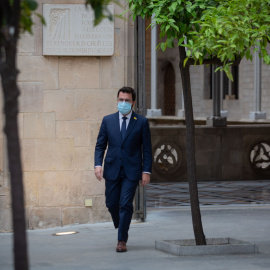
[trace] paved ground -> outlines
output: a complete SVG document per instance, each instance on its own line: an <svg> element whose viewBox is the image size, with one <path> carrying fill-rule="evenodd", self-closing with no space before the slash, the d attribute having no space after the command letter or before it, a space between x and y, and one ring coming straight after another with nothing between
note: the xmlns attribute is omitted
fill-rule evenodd
<svg viewBox="0 0 270 270"><path fill-rule="evenodd" d="M261 204L270 204L270 180L258 181L224 181L198 182L198 188L201 205L218 205ZM190 200L188 182L167 182L165 183L150 183L147 187L147 206L159 208L178 206L190 206L189 200Z"/></svg>
<svg viewBox="0 0 270 270"><path fill-rule="evenodd" d="M133 270L172 270L176 269L191 270L255 270L270 269L270 205L248 206L222 206L202 207L202 218L206 237L232 237L240 240L252 242L259 246L260 253L248 255L197 256L190 256L178 257L155 250L154 246L155 240L182 239L193 238L191 218L189 207L169 209L153 209L148 212L147 222L143 223L133 222L131 227L127 253L120 254L115 252L116 234L111 222L87 225L69 226L51 229L28 231L30 261L32 270L84 270L112 270L116 269ZM12 270L12 234L0 234L0 270ZM52 236L54 232L77 230L78 234L66 236Z"/></svg>

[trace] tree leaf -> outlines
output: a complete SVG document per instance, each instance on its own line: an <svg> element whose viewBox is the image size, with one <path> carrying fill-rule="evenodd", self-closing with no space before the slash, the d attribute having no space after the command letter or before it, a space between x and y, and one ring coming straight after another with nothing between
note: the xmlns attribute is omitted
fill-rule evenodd
<svg viewBox="0 0 270 270"><path fill-rule="evenodd" d="M189 60L188 56L187 59L186 57L183 63L184 68L185 67L188 60Z"/></svg>
<svg viewBox="0 0 270 270"><path fill-rule="evenodd" d="M178 3L177 2L173 2L171 6L172 10L172 12L175 12L176 8Z"/></svg>
<svg viewBox="0 0 270 270"><path fill-rule="evenodd" d="M165 51L167 46L166 47L166 43L161 43L160 48L163 50L161 51Z"/></svg>
<svg viewBox="0 0 270 270"><path fill-rule="evenodd" d="M200 53L197 51L196 52L195 50L194 55L197 59L199 59Z"/></svg>
<svg viewBox="0 0 270 270"><path fill-rule="evenodd" d="M177 46L180 46L183 42L185 39L185 37L183 37L179 39Z"/></svg>
<svg viewBox="0 0 270 270"><path fill-rule="evenodd" d="M23 0L24 3L25 1L26 6L32 11L36 10L38 6L38 3L34 0Z"/></svg>

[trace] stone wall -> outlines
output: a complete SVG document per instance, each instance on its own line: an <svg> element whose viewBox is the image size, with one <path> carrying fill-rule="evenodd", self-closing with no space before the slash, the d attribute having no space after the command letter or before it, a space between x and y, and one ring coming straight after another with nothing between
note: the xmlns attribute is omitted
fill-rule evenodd
<svg viewBox="0 0 270 270"><path fill-rule="evenodd" d="M196 162L197 174L198 181L258 180L269 179L270 175L270 124L262 125L232 125L222 128L200 125L196 126L195 131ZM152 182L170 182L187 181L186 150L186 130L184 125L179 122L167 120L160 121L156 119L149 119L151 126L151 131L154 161L153 164ZM258 143L260 148L255 148ZM254 157L251 153L256 154ZM260 168L261 164L264 169ZM259 144L263 141L263 145Z"/></svg>
<svg viewBox="0 0 270 270"><path fill-rule="evenodd" d="M18 79L18 83L21 90L19 116L18 116L24 178L26 211L27 215L27 228L32 229L52 227L76 223L88 223L109 220L110 217L105 206L104 193L104 181L100 182L95 179L93 158L96 139L103 116L115 112L117 108L116 95L119 88L125 85L134 86L134 80L134 44L133 23L132 19L124 20L116 18L114 26L114 54L110 57L76 57L42 56L42 24L36 16L33 34L22 34L18 47L18 65L20 72ZM0 139L0 167L1 171L0 186L0 231L10 231L12 227L11 220L10 187L5 146L5 138L1 132ZM83 4L85 0L52 0L48 1L40 0L39 4L38 13L42 13L42 4ZM85 199L93 199L93 207L85 207ZM121 14L124 10L115 4L114 9L115 14ZM1 114L1 122L3 125L3 118Z"/></svg>

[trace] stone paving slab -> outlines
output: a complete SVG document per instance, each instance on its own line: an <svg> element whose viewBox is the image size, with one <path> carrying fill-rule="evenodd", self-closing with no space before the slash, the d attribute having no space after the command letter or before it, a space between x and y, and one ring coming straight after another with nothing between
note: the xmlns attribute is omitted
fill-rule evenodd
<svg viewBox="0 0 270 270"><path fill-rule="evenodd" d="M120 254L115 252L117 233L111 222L68 226L47 229L28 231L29 255L31 270L160 270L265 270L269 270L270 260L270 207L265 206L233 207L220 207L202 208L202 217L204 232L207 238L235 238L241 241L255 243L259 248L259 253L251 254L183 256L176 256L155 250L155 241L185 239L194 239L190 207L164 210L159 209L148 211L146 222L142 223L134 220L131 225L128 244L128 253ZM1 233L0 238L0 270L14 270L12 259L12 233ZM64 236L52 236L55 232L76 230L80 233Z"/></svg>
<svg viewBox="0 0 270 270"><path fill-rule="evenodd" d="M270 205L270 180L264 180L260 181L220 181L202 182L198 182L198 188L200 203L201 206L208 205L239 205L243 204L247 205L254 204L264 205L266 204ZM190 201L189 186L187 182L166 182L162 183L150 183L147 187L147 206L149 207L158 208L190 205Z"/></svg>
<svg viewBox="0 0 270 270"><path fill-rule="evenodd" d="M195 239L172 240L155 241L155 249L171 254L178 256L189 256L208 255L241 254L259 253L258 247L254 244L247 242L231 238L207 238L206 241L207 245L196 245Z"/></svg>

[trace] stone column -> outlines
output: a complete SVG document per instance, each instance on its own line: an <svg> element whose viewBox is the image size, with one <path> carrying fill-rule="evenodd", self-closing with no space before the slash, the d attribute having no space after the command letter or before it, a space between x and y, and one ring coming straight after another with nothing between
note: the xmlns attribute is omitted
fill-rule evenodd
<svg viewBox="0 0 270 270"><path fill-rule="evenodd" d="M221 116L220 113L221 108L220 103L220 72L216 72L216 74L214 70L218 67L214 66L212 68L212 74L214 74L213 78L214 80L213 84L214 84L212 99L213 99L213 116L215 117L219 117Z"/></svg>
<svg viewBox="0 0 270 270"><path fill-rule="evenodd" d="M182 109L179 109L178 112L178 117L185 118L185 113L184 100L183 91L182 94Z"/></svg>
<svg viewBox="0 0 270 270"><path fill-rule="evenodd" d="M179 109L178 112L178 116L182 118L185 118L185 110L184 101L183 88L182 90L182 109ZM184 43L187 44L187 41L185 37ZM187 47L185 47L185 51L187 52Z"/></svg>
<svg viewBox="0 0 270 270"><path fill-rule="evenodd" d="M223 110L223 103L224 87L224 83L223 85L224 77L224 72L222 71L220 71L220 112L221 116L227 118L227 114L228 114L227 110ZM230 85L230 82L229 83Z"/></svg>
<svg viewBox="0 0 270 270"><path fill-rule="evenodd" d="M148 109L147 111L147 115L148 117L155 116L160 116L163 114L162 113L161 109L157 109L157 54L156 50L157 42L157 27L155 26L151 28L151 109ZM153 13L152 18L152 24L154 21L154 17L155 15Z"/></svg>
<svg viewBox="0 0 270 270"><path fill-rule="evenodd" d="M250 119L255 119L253 120L260 119L266 119L266 114L265 112L261 112L261 59L259 56L259 51L255 51L257 52L254 52L254 85L255 107L255 111L251 112L250 113Z"/></svg>
<svg viewBox="0 0 270 270"><path fill-rule="evenodd" d="M221 97L220 90L220 72L215 72L215 70L217 67L218 66L214 65L212 67L212 90L213 110L213 116L207 118L207 125L218 126L225 126L227 125L227 121L226 118L221 116L221 110L220 101L221 103L220 95Z"/></svg>

